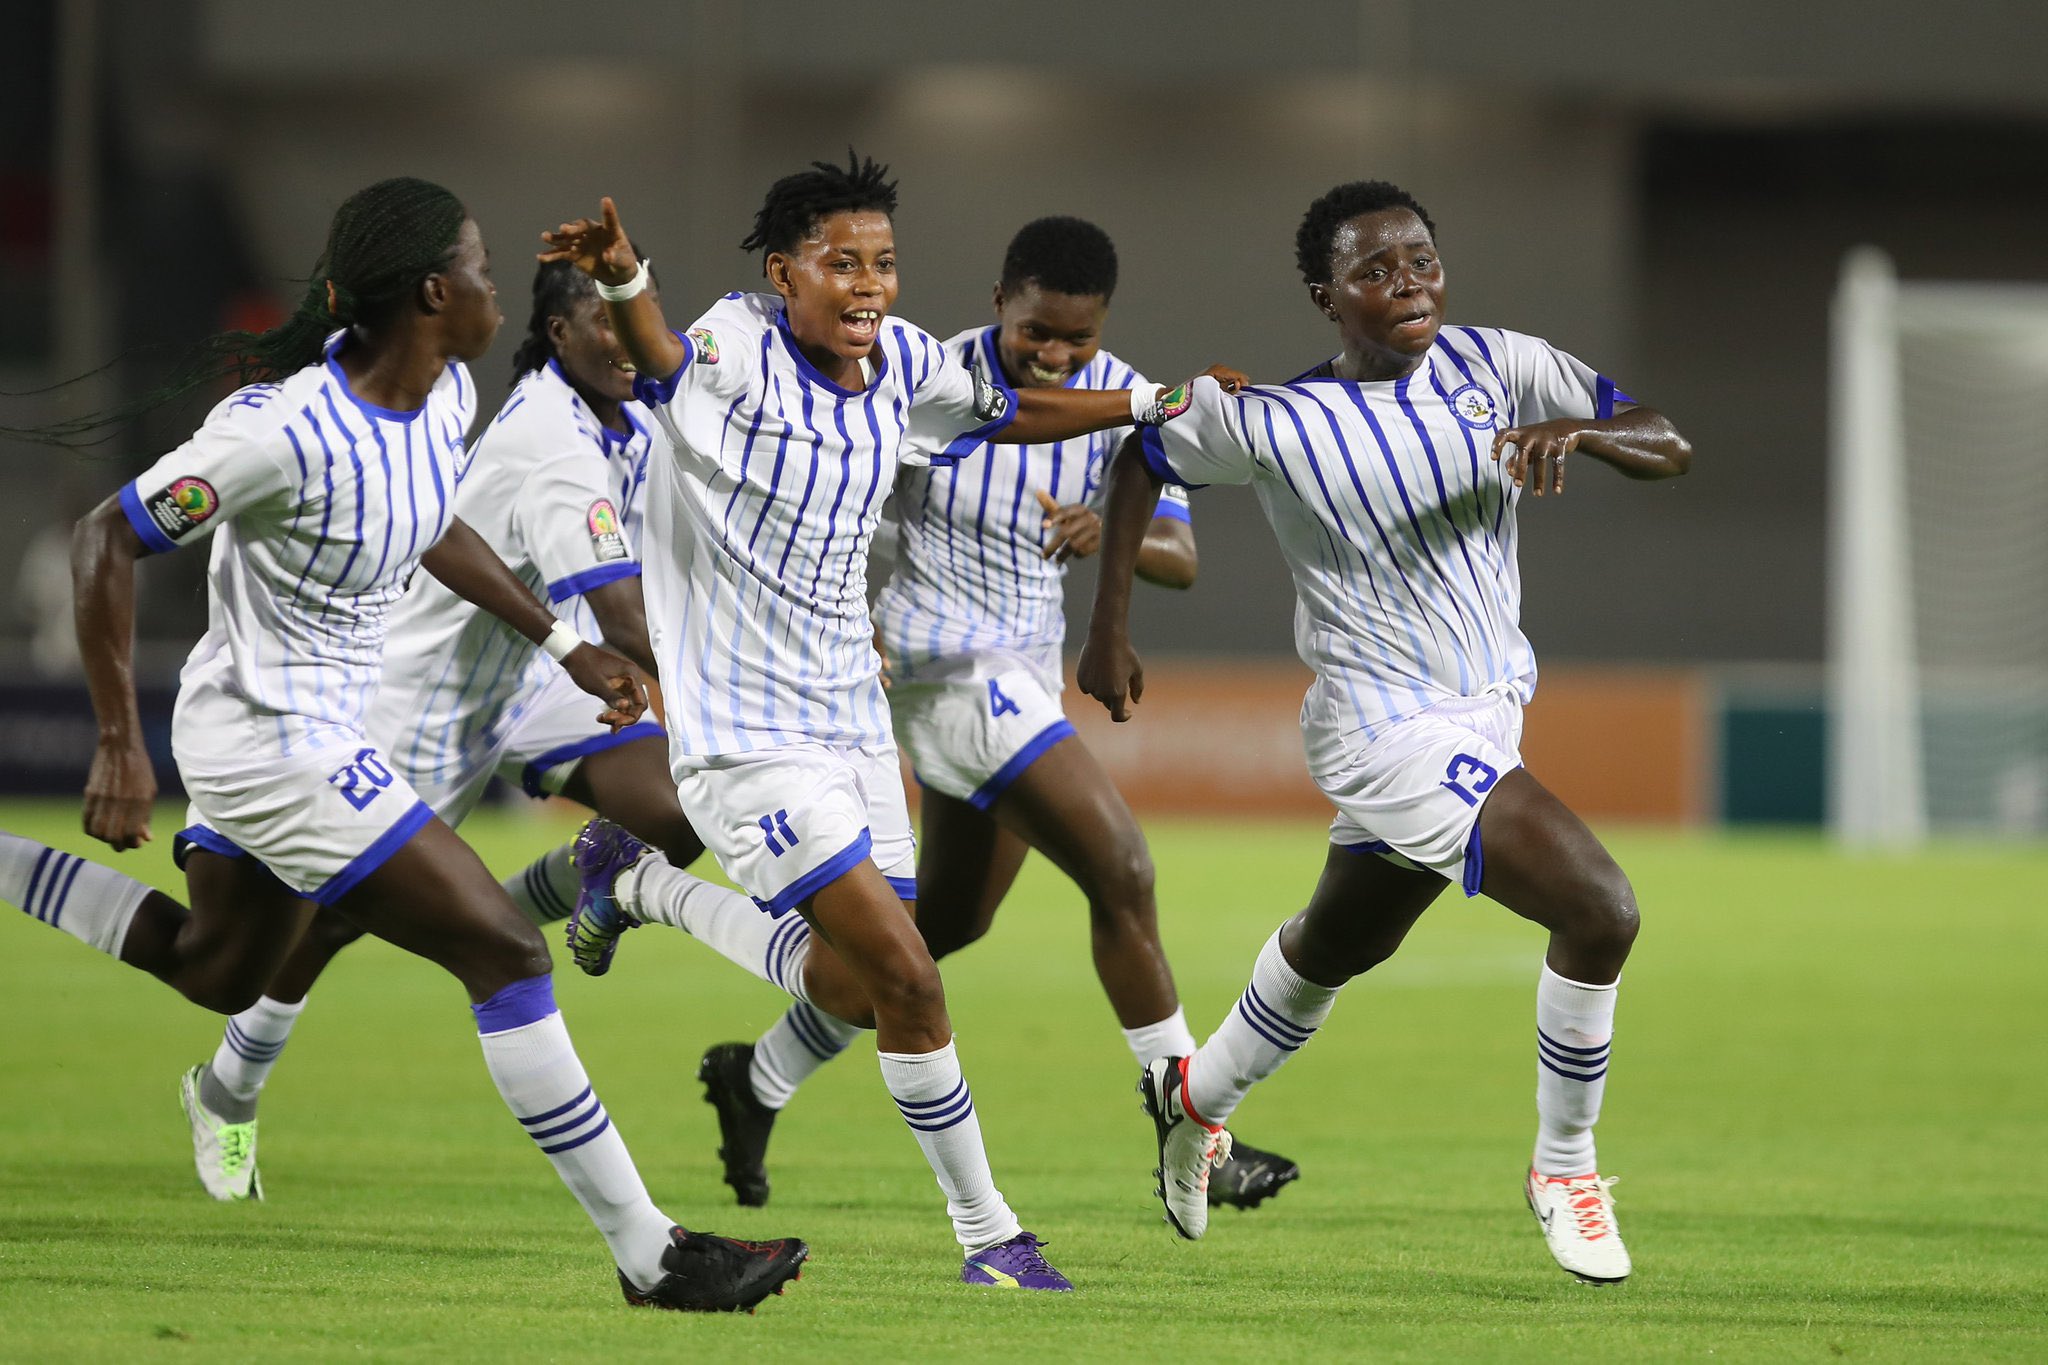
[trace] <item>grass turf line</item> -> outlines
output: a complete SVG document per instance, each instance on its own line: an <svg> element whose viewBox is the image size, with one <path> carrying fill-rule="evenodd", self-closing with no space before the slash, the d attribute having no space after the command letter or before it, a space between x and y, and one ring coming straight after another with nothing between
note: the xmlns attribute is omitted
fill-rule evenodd
<svg viewBox="0 0 2048 1365"><path fill-rule="evenodd" d="M1150 1195L1151 1137L1131 1092L1135 1073L1091 970L1079 894L1034 859L987 941L946 964L949 999L1000 1184L1082 1293L1024 1297L965 1288L933 1181L859 1046L817 1076L777 1125L769 1208L738 1210L717 1177L715 1124L691 1074L705 1045L759 1033L783 999L677 933L634 933L607 979L583 979L558 949L560 1000L594 1080L663 1207L689 1224L742 1236L804 1235L816 1254L801 1283L752 1318L685 1319L624 1309L601 1242L504 1112L484 1072L461 990L434 969L377 943L350 949L315 993L262 1103L267 1205L217 1206L198 1190L175 1094L178 1074L215 1047L219 1021L26 917L0 916L0 980L9 1028L0 1128L0 1358L559 1359L734 1351L869 1358L1258 1356L1261 1360L1666 1358L2037 1359L2048 1350L2048 1183L2038 1158L2048 1099L2035 1053L2047 1019L2044 849L1951 846L1912 860L1846 860L1807 837L1618 834L1611 841L1645 903L1645 930L1624 985L1601 1150L1638 1269L1619 1290L1579 1287L1550 1263L1518 1191L1533 1131L1530 1012L1541 933L1487 902L1440 901L1398 957L1346 992L1319 1039L1251 1098L1232 1125L1248 1140L1298 1158L1305 1178L1264 1210L1218 1213L1203 1244L1174 1240ZM1203 1035L1233 1003L1261 941L1309 893L1323 856L1315 827L1154 823L1163 925L1191 1023ZM465 830L496 869L510 871L569 827L486 812ZM95 857L69 805L7 805L0 826ZM171 889L168 807L152 846L117 863Z"/></svg>

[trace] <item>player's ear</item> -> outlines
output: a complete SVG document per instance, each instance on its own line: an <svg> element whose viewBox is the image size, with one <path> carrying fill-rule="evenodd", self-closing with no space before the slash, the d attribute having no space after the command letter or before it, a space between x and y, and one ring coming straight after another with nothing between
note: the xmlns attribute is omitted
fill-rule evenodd
<svg viewBox="0 0 2048 1365"><path fill-rule="evenodd" d="M423 312L434 314L443 311L447 305L449 294L448 281L446 275L436 272L424 276L419 287L419 298Z"/></svg>
<svg viewBox="0 0 2048 1365"><path fill-rule="evenodd" d="M569 330L567 318L557 315L549 315L546 326L547 334L555 351L559 354L563 343L567 338Z"/></svg>
<svg viewBox="0 0 2048 1365"><path fill-rule="evenodd" d="M1311 283L1307 287L1312 301L1325 316L1334 321L1338 316L1327 285L1319 283Z"/></svg>
<svg viewBox="0 0 2048 1365"><path fill-rule="evenodd" d="M999 280L993 287L992 304L994 310L1000 318L1005 303L1005 295L1002 285Z"/></svg>
<svg viewBox="0 0 2048 1365"><path fill-rule="evenodd" d="M770 252L764 262L764 273L772 287L787 300L795 291L791 268L792 258L785 253Z"/></svg>

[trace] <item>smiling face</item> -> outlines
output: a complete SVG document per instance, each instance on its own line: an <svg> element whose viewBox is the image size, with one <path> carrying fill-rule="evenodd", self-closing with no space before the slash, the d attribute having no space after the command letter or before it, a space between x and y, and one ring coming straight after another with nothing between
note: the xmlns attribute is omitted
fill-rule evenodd
<svg viewBox="0 0 2048 1365"><path fill-rule="evenodd" d="M445 347L450 356L465 361L476 360L488 350L504 318L496 300L496 290L490 275L490 261L474 219L464 219L448 263L428 277L429 297L438 303Z"/></svg>
<svg viewBox="0 0 2048 1365"><path fill-rule="evenodd" d="M579 390L613 402L622 402L631 398L635 370L608 321L603 305L593 292L580 295L564 315L550 316L547 330L557 358L570 383ZM658 297L651 285L648 294Z"/></svg>
<svg viewBox="0 0 2048 1365"><path fill-rule="evenodd" d="M1445 293L1444 274L1431 233L1411 209L1392 208L1359 215L1339 225L1332 238L1330 282L1310 285L1311 300L1338 325L1350 379L1392 379L1415 369L1434 342L1442 323Z"/></svg>
<svg viewBox="0 0 2048 1365"><path fill-rule="evenodd" d="M1094 357L1100 348L1100 335L1109 304L1101 295L1078 295L1045 290L1035 280L1025 280L1009 294L998 284L993 298L998 318L997 352L1007 376L1014 387L1056 387L1064 384Z"/></svg>
<svg viewBox="0 0 2048 1365"><path fill-rule="evenodd" d="M768 280L785 301L789 330L814 364L836 381L854 372L859 361L869 355L898 293L893 227L888 216L878 211L841 211L822 218L811 233L789 253L772 252L765 261Z"/></svg>

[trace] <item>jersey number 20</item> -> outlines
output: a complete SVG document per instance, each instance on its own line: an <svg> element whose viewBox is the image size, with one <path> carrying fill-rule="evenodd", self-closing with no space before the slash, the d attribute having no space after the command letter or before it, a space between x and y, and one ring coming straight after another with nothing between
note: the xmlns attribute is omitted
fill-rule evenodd
<svg viewBox="0 0 2048 1365"><path fill-rule="evenodd" d="M357 811L363 810L391 784L393 775L377 756L375 750L366 748L360 751L350 765L331 775L327 781L338 788L343 798Z"/></svg>

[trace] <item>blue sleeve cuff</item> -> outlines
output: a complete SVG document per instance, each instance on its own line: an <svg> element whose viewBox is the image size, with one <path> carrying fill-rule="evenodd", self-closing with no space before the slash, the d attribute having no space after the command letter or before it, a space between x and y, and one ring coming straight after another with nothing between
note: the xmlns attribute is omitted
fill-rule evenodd
<svg viewBox="0 0 2048 1365"><path fill-rule="evenodd" d="M1186 504L1179 502L1170 502L1162 498L1155 508L1153 520L1169 520L1191 524L1191 512Z"/></svg>
<svg viewBox="0 0 2048 1365"><path fill-rule="evenodd" d="M1165 483L1173 483L1192 490L1207 486L1189 481L1173 470L1164 453L1162 428L1155 426L1139 427L1141 453L1147 467L1153 475Z"/></svg>
<svg viewBox="0 0 2048 1365"><path fill-rule="evenodd" d="M633 388L634 398L650 406L665 405L673 400L683 375L695 358L695 347L688 337L672 329L671 334L684 347L684 358L672 374L660 380L643 374L635 377Z"/></svg>
<svg viewBox="0 0 2048 1365"><path fill-rule="evenodd" d="M1595 402L1597 420L1607 420L1613 416L1617 404L1633 404L1637 402L1628 394L1619 390L1614 381L1603 375L1597 376Z"/></svg>
<svg viewBox="0 0 2048 1365"><path fill-rule="evenodd" d="M550 602L559 603L581 595L604 584L642 574L642 565L636 561L626 560L602 565L550 582L547 587Z"/></svg>
<svg viewBox="0 0 2048 1365"><path fill-rule="evenodd" d="M152 553L166 553L177 548L176 543L167 537L149 516L142 504L134 482L130 481L119 490L119 502L123 512L145 547Z"/></svg>

